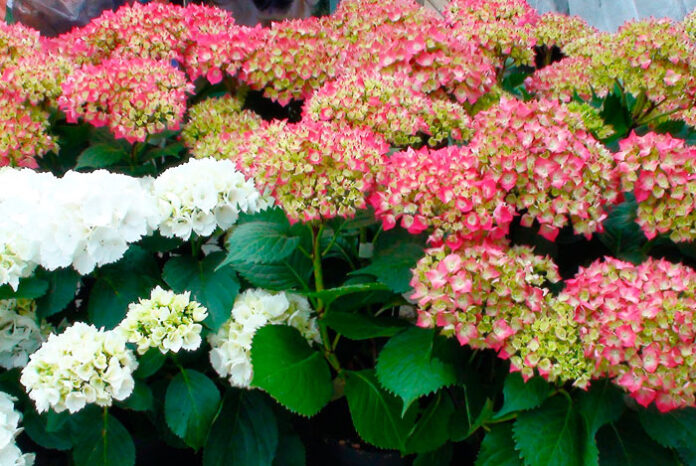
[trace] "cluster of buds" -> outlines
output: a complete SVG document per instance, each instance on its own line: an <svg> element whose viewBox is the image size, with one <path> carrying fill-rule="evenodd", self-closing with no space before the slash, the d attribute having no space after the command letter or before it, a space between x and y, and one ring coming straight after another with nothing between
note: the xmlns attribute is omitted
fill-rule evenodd
<svg viewBox="0 0 696 466"><path fill-rule="evenodd" d="M541 224L539 234L552 241L567 223L569 218L577 234L583 234L588 237L602 229L602 223L607 215L602 206L619 200L620 192L612 155L584 129L582 117L556 101L544 100L524 102L503 97L497 105L477 114L473 120L475 134L469 147L479 159L483 170L508 191L506 201L521 211L526 210L522 217L522 224L530 227L535 219Z"/></svg>
<svg viewBox="0 0 696 466"><path fill-rule="evenodd" d="M351 128L343 125L308 121L295 124L279 121L246 134L238 152L229 155L241 171L255 179L257 187L261 192L268 191L283 209L291 221L309 221L317 219L328 219L336 216L353 217L355 211L366 207L365 196L374 186L376 172L384 165L388 146L380 136L366 129Z"/></svg>
<svg viewBox="0 0 696 466"><path fill-rule="evenodd" d="M540 98L559 100L568 104L576 95L587 102L595 96L602 97L606 96L613 85L613 81L608 75L598 76L592 72L591 59L583 56L575 56L565 58L539 70L525 80L525 89Z"/></svg>
<svg viewBox="0 0 696 466"><path fill-rule="evenodd" d="M79 70L70 75L62 84L63 93L58 100L59 107L64 111L69 122L75 123L80 117L94 126L108 126L117 138L124 138L130 142L144 141L148 135L157 133L167 129L178 129L186 109L186 94L193 91L193 86L187 82L185 75L167 63L143 59L111 59L96 65L85 65Z"/></svg>
<svg viewBox="0 0 696 466"><path fill-rule="evenodd" d="M579 271L575 278L567 282L567 286L557 299L573 307L586 356L594 361L597 375L611 377L616 384L624 388L640 405L647 406L653 401L661 412L692 405L696 404L696 354L693 343L696 336L694 313L696 309L696 272L688 267L663 260L649 259L638 266L612 258L607 258Z"/></svg>
<svg viewBox="0 0 696 466"><path fill-rule="evenodd" d="M34 105L46 103L53 107L57 106L57 100L62 91L61 85L68 75L72 73L76 67L74 63L61 55L50 53L35 53L14 61L13 65L6 67L0 75L0 92L7 96L11 96L20 103L27 103Z"/></svg>
<svg viewBox="0 0 696 466"><path fill-rule="evenodd" d="M39 157L52 150L57 150L57 146L54 140L47 132L49 124L47 113L35 107L26 106L10 95L0 94L0 167L6 166L36 168L38 164L34 157Z"/></svg>
<svg viewBox="0 0 696 466"><path fill-rule="evenodd" d="M477 40L489 55L498 61L499 66L503 65L506 58L510 56L517 64L534 65L534 47L536 43L535 27L539 19L538 13L524 0L451 0L445 11L445 19L455 28L455 34L463 40Z"/></svg>
<svg viewBox="0 0 696 466"><path fill-rule="evenodd" d="M598 33L597 29L589 25L583 18L554 12L549 12L541 16L536 24L534 32L535 32L537 46L556 47L563 51L566 45L577 40Z"/></svg>
<svg viewBox="0 0 696 466"><path fill-rule="evenodd" d="M230 140L236 143L240 140L245 132L259 128L263 123L261 117L253 111L242 109L243 101L232 94L223 97L207 99L189 108L188 113L188 121L183 128L181 136L185 144L190 148L193 155L197 158L213 157L219 159L228 157L227 152L220 149L223 134L228 135Z"/></svg>
<svg viewBox="0 0 696 466"><path fill-rule="evenodd" d="M546 291L542 286L546 283L560 280L556 266L550 258L535 255L530 247L522 246L510 247L504 242L485 241L465 243L456 252L445 246L427 250L425 256L416 264L411 282L414 292L411 299L416 301L418 308L418 325L422 327L441 327L443 334L456 337L462 345L469 345L474 348L490 348L496 351L502 350L514 335L533 322L547 306Z"/></svg>
<svg viewBox="0 0 696 466"><path fill-rule="evenodd" d="M439 150L432 150L425 147L417 151L410 148L406 151L393 154L385 166L378 171L375 188L369 200L375 211L376 218L382 221L385 229L391 229L400 220L403 227L413 234L418 234L432 227L433 231L428 239L431 244L438 245L444 241L455 250L464 240L483 237L500 238L506 234L514 215L514 208L505 202L506 190L496 176L480 169L479 161L467 147L450 146Z"/></svg>
<svg viewBox="0 0 696 466"><path fill-rule="evenodd" d="M331 39L332 32L319 18L313 17L302 20L292 20L273 24L270 30L261 36L257 47L243 62L238 75L239 79L255 90L263 90L266 96L284 105L295 99L307 98L319 87L339 74L338 60L341 54L336 41Z"/></svg>
<svg viewBox="0 0 696 466"><path fill-rule="evenodd" d="M367 126L383 136L392 145L398 146L421 145L426 138L428 143L434 146L449 138L460 141L470 136L469 124L470 120L463 106L441 99L433 99L409 86L409 77L404 75L395 76L372 72L363 74L353 74L344 76L335 81L328 82L309 99L304 108L305 116L315 121L343 121L352 126Z"/></svg>
<svg viewBox="0 0 696 466"><path fill-rule="evenodd" d="M41 51L42 46L39 32L18 23L11 25L6 24L4 21L0 21L0 73L7 67L12 65L18 60L24 57L30 56Z"/></svg>
<svg viewBox="0 0 696 466"><path fill-rule="evenodd" d="M623 190L634 192L638 205L637 223L641 226L647 238L651 239L658 234L670 232L670 238L674 241L690 241L696 238L696 148L686 145L684 141L667 135L648 133L641 137L633 133L628 137L620 142L620 150L615 156Z"/></svg>

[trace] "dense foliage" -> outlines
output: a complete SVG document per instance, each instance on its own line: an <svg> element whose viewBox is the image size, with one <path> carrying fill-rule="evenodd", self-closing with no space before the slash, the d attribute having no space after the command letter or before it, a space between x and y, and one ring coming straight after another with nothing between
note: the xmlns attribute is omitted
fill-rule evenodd
<svg viewBox="0 0 696 466"><path fill-rule="evenodd" d="M351 448L420 466L471 463L482 465L696 464L696 223L695 196L696 12L681 23L653 19L625 24L616 34L599 33L577 18L537 13L523 0L451 0L443 19L410 1L344 0L332 16L282 22L265 29L238 26L226 12L208 7L135 3L50 40L21 25L0 26L0 464L134 465L161 462L172 449L186 464L237 465L336 464Z"/></svg>

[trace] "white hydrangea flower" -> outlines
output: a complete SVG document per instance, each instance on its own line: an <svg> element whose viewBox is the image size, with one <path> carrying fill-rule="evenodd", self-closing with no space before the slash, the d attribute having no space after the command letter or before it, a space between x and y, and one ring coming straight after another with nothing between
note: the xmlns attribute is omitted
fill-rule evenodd
<svg viewBox="0 0 696 466"><path fill-rule="evenodd" d="M127 348L124 336L120 332L99 330L92 325L81 322L77 322L59 335L52 334L44 344L31 356L28 364L23 370L20 380L27 390L29 397L35 402L37 410L40 413L52 408L57 412L68 410L72 413L79 411L88 403L95 403L100 406L110 406L113 400L125 400L134 389L134 380L132 374L138 364L132 351Z"/></svg>
<svg viewBox="0 0 696 466"><path fill-rule="evenodd" d="M160 231L163 236L170 237L174 236L187 240L194 233L200 236L207 236L213 233L217 227L228 229L236 222L240 212L254 213L270 205L270 197L261 195L255 187L253 180L246 180L230 160L216 160L211 158L191 159L186 163L166 170L153 182L153 191L161 214Z"/></svg>
<svg viewBox="0 0 696 466"><path fill-rule="evenodd" d="M210 334L207 339L212 348L209 355L212 366L221 377L228 377L231 385L244 388L249 388L253 375L253 371L250 355L252 339L257 329L269 324L286 324L297 328L308 341L319 342L320 338L316 318L312 316L312 310L307 299L299 295L283 292L271 292L260 289L250 289L239 295L235 301L230 317L215 334Z"/></svg>
<svg viewBox="0 0 696 466"><path fill-rule="evenodd" d="M207 309L195 301L190 301L190 291L179 294L165 290L158 286L151 293L150 299L142 299L137 303L130 304L125 318L117 328L125 337L128 341L137 345L137 352L142 355L151 347L159 349L163 354L168 351L177 352L181 349L194 350L200 346L201 342L202 321L207 317Z"/></svg>
<svg viewBox="0 0 696 466"><path fill-rule="evenodd" d="M9 299L0 301L0 367L7 369L26 366L30 355L40 347L48 330L50 333L50 325L38 326L35 310L35 303L30 300L19 300Z"/></svg>
<svg viewBox="0 0 696 466"><path fill-rule="evenodd" d="M18 426L21 419L21 414L15 410L14 405L15 398L3 392L0 392L0 465L7 466L30 466L34 464L35 454L23 454L15 443L15 439L23 430Z"/></svg>

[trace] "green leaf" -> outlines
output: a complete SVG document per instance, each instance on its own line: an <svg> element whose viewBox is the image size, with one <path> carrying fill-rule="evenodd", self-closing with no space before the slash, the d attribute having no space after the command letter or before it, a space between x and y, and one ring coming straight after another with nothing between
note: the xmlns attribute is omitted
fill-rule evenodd
<svg viewBox="0 0 696 466"><path fill-rule="evenodd" d="M564 465L573 466L582 466L585 446L585 433L580 417L570 402L565 397L557 396L547 400L541 407L535 410L522 412L515 421L513 428L513 436L516 446L526 464L537 466L549 465L558 466Z"/></svg>
<svg viewBox="0 0 696 466"><path fill-rule="evenodd" d="M216 386L210 379L201 373L190 369L185 369L172 379L166 391L164 410L166 423L174 433L185 441L187 445L197 450L204 445L214 418L217 412L220 400L220 395Z"/></svg>
<svg viewBox="0 0 696 466"><path fill-rule="evenodd" d="M70 450L73 445L68 428L52 432L47 429L48 412L40 416L32 407L25 411L22 421L22 426L27 434L32 440L43 448L59 450Z"/></svg>
<svg viewBox="0 0 696 466"><path fill-rule="evenodd" d="M435 335L435 330L410 327L405 331L391 338L386 344L379 355L376 367L376 374L383 387L403 400L403 412L419 397L434 392L443 387L457 383L456 370L454 366L443 361L433 352Z"/></svg>
<svg viewBox="0 0 696 466"><path fill-rule="evenodd" d="M120 147L116 147L112 145L104 143L100 144L96 144L85 149L78 157L75 169L76 170L83 168L102 168L114 165L129 155Z"/></svg>
<svg viewBox="0 0 696 466"><path fill-rule="evenodd" d="M264 398L259 392L232 389L225 395L220 413L214 423L203 452L203 466L270 466L279 445L277 423L273 412Z"/></svg>
<svg viewBox="0 0 696 466"><path fill-rule="evenodd" d="M401 413L401 403L399 399L382 389L377 380L373 370L357 371L344 371L346 379L345 393L355 429L363 440L380 448L404 450L409 435L415 423L416 409L409 409L402 418Z"/></svg>
<svg viewBox="0 0 696 466"><path fill-rule="evenodd" d="M120 323L125 316L129 304L136 301L140 298L149 297L151 291L158 283L159 269L151 254L136 246L131 246L125 257L115 264L106 266L98 270L97 279L90 292L87 307L90 322L96 326L111 329Z"/></svg>
<svg viewBox="0 0 696 466"><path fill-rule="evenodd" d="M238 272L240 276L256 287L273 290L307 289L309 280L313 270L311 261L299 251L295 251L290 256L275 264L258 264L243 262L231 262L230 266Z"/></svg>
<svg viewBox="0 0 696 466"><path fill-rule="evenodd" d="M389 289L383 284L371 282L373 283L364 283L350 284L324 290L311 292L302 292L303 295L316 298L323 300L326 305L329 305L339 298L348 295L359 293L367 293L377 291L385 291Z"/></svg>
<svg viewBox="0 0 696 466"><path fill-rule="evenodd" d="M405 449L407 453L424 453L438 449L448 441L450 436L449 425L451 417L455 410L454 405L450 397L447 393L440 391L437 396L432 399L423 413L417 422L407 441Z"/></svg>
<svg viewBox="0 0 696 466"><path fill-rule="evenodd" d="M37 316L41 318L45 318L58 313L65 309L74 298L80 278L78 274L72 269L60 269L48 274L48 287L47 294L37 300Z"/></svg>
<svg viewBox="0 0 696 466"><path fill-rule="evenodd" d="M515 444L513 438L512 423L500 423L492 426L490 431L487 432L481 444L481 447L475 465L478 466L522 466L522 462L517 451L515 449Z"/></svg>
<svg viewBox="0 0 696 466"><path fill-rule="evenodd" d="M381 337L390 337L395 335L404 329L408 324L404 321L393 319L382 318L356 313L328 311L321 321L321 324L326 325L345 337L352 340L362 340Z"/></svg>
<svg viewBox="0 0 696 466"><path fill-rule="evenodd" d="M453 450L452 445L448 443L437 450L421 454L416 457L413 462L413 466L447 466L451 464L453 455Z"/></svg>
<svg viewBox="0 0 696 466"><path fill-rule="evenodd" d="M175 292L180 293L187 291L191 291L191 298L204 306L208 309L208 315L205 322L212 331L217 331L224 322L230 318L231 309L238 294L240 287L236 274L232 268L228 267L217 268L224 259L224 252L215 252L205 257L201 262L190 256L180 256L172 258L165 264L162 277L165 281Z"/></svg>
<svg viewBox="0 0 696 466"><path fill-rule="evenodd" d="M578 393L577 400L577 408L584 420L589 437L593 438L600 427L608 423L616 421L620 417L624 410L625 406L623 399L623 392L608 380L598 381L593 383L588 391L582 391Z"/></svg>
<svg viewBox="0 0 696 466"><path fill-rule="evenodd" d="M9 285L4 285L0 286L0 299L35 299L45 295L49 288L49 284L48 281L35 277L28 277L20 280L17 291L13 290Z"/></svg>
<svg viewBox="0 0 696 466"><path fill-rule="evenodd" d="M137 378L144 379L156 373L162 366L166 360L166 356L160 352L159 348L150 348L146 353L138 357L138 366L133 375Z"/></svg>
<svg viewBox="0 0 696 466"><path fill-rule="evenodd" d="M385 284L394 292L400 294L411 290L410 283L412 277L411 270L416 264L418 260L424 256L424 242L421 236L410 235L404 229L395 229L380 235L374 246L375 247L372 261L368 266L350 273L354 275L367 274L375 276L380 282Z"/></svg>
<svg viewBox="0 0 696 466"><path fill-rule="evenodd" d="M662 447L648 436L642 429L639 421L634 414L623 416L618 422L606 425L597 432L597 442L599 450L599 458L601 466L666 466L678 464L672 452Z"/></svg>
<svg viewBox="0 0 696 466"><path fill-rule="evenodd" d="M530 379L526 382L518 372L512 372L506 377L503 390L504 398L504 403L501 409L496 413L495 418L498 419L512 412L532 409L541 405L551 392L551 388L547 382L542 378L537 376Z"/></svg>
<svg viewBox="0 0 696 466"><path fill-rule="evenodd" d="M333 387L329 366L321 353L312 349L296 328L283 325L264 326L256 332L252 341L251 356L253 371L252 385L264 389L276 400L291 411L304 416L312 416L321 410L329 401L333 393Z"/></svg>
<svg viewBox="0 0 696 466"><path fill-rule="evenodd" d="M653 407L646 409L640 409L638 413L640 421L647 434L664 447L679 449L692 448L696 447L696 408L686 408L670 411L666 413L661 413Z"/></svg>
<svg viewBox="0 0 696 466"><path fill-rule="evenodd" d="M604 232L597 235L603 244L618 258L637 264L641 262L645 259L646 255L642 248L647 240L640 226L636 223L637 209L637 204L632 193L625 193L626 198L624 202L611 208L607 217L603 224Z"/></svg>
<svg viewBox="0 0 696 466"><path fill-rule="evenodd" d="M274 466L305 466L306 462L306 454L304 445L299 435L292 433L285 433L280 435L278 446L275 453L275 457L272 464Z"/></svg>
<svg viewBox="0 0 696 466"><path fill-rule="evenodd" d="M254 221L237 226L227 240L228 255L223 264L235 262L266 263L276 263L290 256L300 243L300 237L291 236L288 225L259 221Z"/></svg>
<svg viewBox="0 0 696 466"><path fill-rule="evenodd" d="M148 385L141 380L136 380L135 383L134 389L130 396L125 400L118 402L119 406L136 411L148 411L154 409L154 399L152 391Z"/></svg>
<svg viewBox="0 0 696 466"><path fill-rule="evenodd" d="M131 436L124 426L115 418L105 411L100 425L85 426L84 437L74 447L73 456L76 466L131 466L135 464L135 448Z"/></svg>

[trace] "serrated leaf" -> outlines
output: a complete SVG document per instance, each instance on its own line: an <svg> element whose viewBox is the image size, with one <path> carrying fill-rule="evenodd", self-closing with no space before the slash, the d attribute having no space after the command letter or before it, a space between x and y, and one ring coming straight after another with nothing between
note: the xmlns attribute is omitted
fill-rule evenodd
<svg viewBox="0 0 696 466"><path fill-rule="evenodd" d="M344 371L346 379L345 392L354 426L361 438L365 441L380 448L404 450L408 436L414 426L416 414L416 409L409 409L402 418L401 413L401 403L399 399L385 391L380 385L373 370L357 371Z"/></svg>
<svg viewBox="0 0 696 466"><path fill-rule="evenodd" d="M133 375L138 378L144 379L156 373L162 366L166 360L166 356L160 352L159 348L149 348L146 353L138 357L138 368L134 371Z"/></svg>
<svg viewBox="0 0 696 466"><path fill-rule="evenodd" d="M385 285L378 283L373 282L369 283L358 283L345 285L333 288L326 289L319 291L313 291L301 292L302 295L320 299L328 306L337 299L344 296L361 293L369 293L377 291L387 291L388 289Z"/></svg>
<svg viewBox="0 0 696 466"><path fill-rule="evenodd" d="M393 319L382 318L356 313L328 311L321 321L321 324L328 326L338 333L347 338L353 340L362 340L381 337L391 337L402 331L408 323L404 321Z"/></svg>
<svg viewBox="0 0 696 466"><path fill-rule="evenodd" d="M418 260L424 256L424 242L420 236L411 235L401 229L397 229L381 234L374 246L374 254L371 262L368 266L350 273L354 275L367 274L375 276L380 282L386 284L393 292L401 294L410 290L410 282L412 277L411 270L416 264Z"/></svg>
<svg viewBox="0 0 696 466"><path fill-rule="evenodd" d="M517 451L515 449L515 444L513 438L512 423L500 423L492 426L483 439L475 464L477 466L522 466L522 462Z"/></svg>
<svg viewBox="0 0 696 466"><path fill-rule="evenodd" d="M547 382L542 378L537 376L530 379L526 382L518 372L512 372L506 377L503 390L504 398L504 403L501 409L496 413L495 418L498 419L512 412L532 409L541 405L551 392L551 388Z"/></svg>
<svg viewBox="0 0 696 466"><path fill-rule="evenodd" d="M333 387L329 366L321 353L312 349L296 328L283 325L270 325L257 330L252 340L251 357L254 374L251 385L263 389L281 404L293 412L306 416L312 416L321 410L329 401L333 393Z"/></svg>
<svg viewBox="0 0 696 466"><path fill-rule="evenodd" d="M45 318L58 313L65 309L74 298L80 278L78 274L72 269L59 269L47 275L49 285L46 294L37 300L37 316L41 318Z"/></svg>
<svg viewBox="0 0 696 466"><path fill-rule="evenodd" d="M220 401L220 394L214 383L202 373L186 368L172 379L166 391L164 409L165 419L171 431L184 440L186 444L197 450L204 445L214 418L217 412Z"/></svg>
<svg viewBox="0 0 696 466"><path fill-rule="evenodd" d="M237 226L227 240L228 255L223 264L238 262L261 263L276 263L290 256L300 243L300 237L290 235L288 227L282 224L258 221L253 221Z"/></svg>
<svg viewBox="0 0 696 466"><path fill-rule="evenodd" d="M78 170L82 168L104 168L114 165L129 155L120 147L115 146L108 144L102 143L100 144L96 144L87 148L78 156L75 170Z"/></svg>
<svg viewBox="0 0 696 466"><path fill-rule="evenodd" d="M640 421L647 434L664 447L679 449L684 448L692 448L696 447L696 408L684 408L670 411L666 413L661 413L651 406L649 409L640 409L638 413Z"/></svg>
<svg viewBox="0 0 696 466"><path fill-rule="evenodd" d="M224 259L224 252L214 252L199 261L190 256L180 256L171 258L164 266L162 278L175 292L180 293L187 291L191 291L191 298L204 306L208 309L208 316L205 320L206 325L213 331L217 331L224 322L230 318L230 313L240 288L236 274L232 268L228 267L217 268Z"/></svg>
<svg viewBox="0 0 696 466"><path fill-rule="evenodd" d="M9 285L4 285L0 286L0 299L35 299L45 295L49 288L49 284L48 281L35 277L28 277L20 280L17 290L13 290Z"/></svg>
<svg viewBox="0 0 696 466"><path fill-rule="evenodd" d="M526 464L537 466L549 465L558 466L583 466L586 436L581 419L569 400L561 396L557 396L547 400L540 408L520 413L513 426L513 436L516 448L520 453Z"/></svg>
<svg viewBox="0 0 696 466"><path fill-rule="evenodd" d="M264 398L259 392L233 389L226 394L223 400L222 408L213 425L203 452L203 466L271 466L279 441L278 426L273 412Z"/></svg>
<svg viewBox="0 0 696 466"><path fill-rule="evenodd" d="M392 337L386 344L379 355L376 367L376 373L380 383L383 387L403 400L403 412L419 397L434 392L443 387L457 383L456 370L454 366L438 358L433 351L435 334L435 330L412 327L405 331Z"/></svg>
<svg viewBox="0 0 696 466"><path fill-rule="evenodd" d="M409 436L406 445L405 453L424 453L435 450L445 444L449 439L449 424L451 417L455 410L454 405L450 397L447 393L440 391L430 402L423 413L418 420L412 432Z"/></svg>
<svg viewBox="0 0 696 466"><path fill-rule="evenodd" d="M645 259L646 255L642 248L643 245L647 240L640 226L636 223L637 211L637 204L632 193L625 193L626 198L624 202L610 208L609 213L603 224L604 231L598 235L599 238L605 246L611 250L616 257L625 260L638 264Z"/></svg>
<svg viewBox="0 0 696 466"><path fill-rule="evenodd" d="M89 426L80 442L75 445L73 456L76 466L131 466L135 464L135 447L128 431L118 420L105 411L101 424Z"/></svg>
<svg viewBox="0 0 696 466"><path fill-rule="evenodd" d="M577 397L577 408L584 420L589 437L593 438L597 431L605 424L616 421L621 415L625 408L623 397L623 393L612 383L608 380L594 382L588 391L580 391Z"/></svg>
<svg viewBox="0 0 696 466"><path fill-rule="evenodd" d="M639 420L633 415L627 415L617 422L606 425L597 432L597 443L599 450L599 458L601 466L669 466L678 464L672 452L662 447L654 441L642 430Z"/></svg>
<svg viewBox="0 0 696 466"><path fill-rule="evenodd" d="M311 261L299 251L295 251L287 258L275 264L257 264L242 262L231 262L230 266L238 272L240 276L256 287L272 290L280 290L307 289L309 280L313 270Z"/></svg>
<svg viewBox="0 0 696 466"><path fill-rule="evenodd" d="M141 380L136 380L134 388L130 396L126 399L120 402L118 402L119 406L136 411L148 411L153 409L154 405L154 399L152 391L148 385Z"/></svg>

